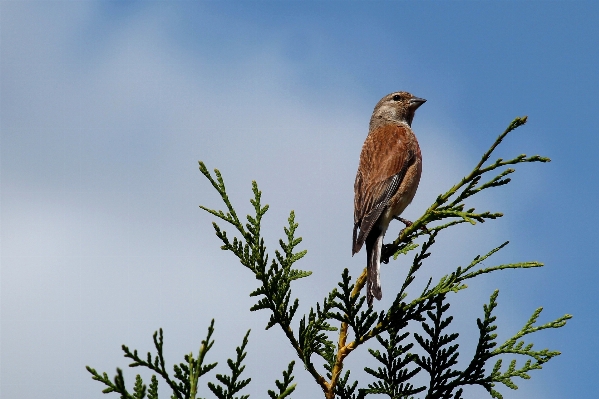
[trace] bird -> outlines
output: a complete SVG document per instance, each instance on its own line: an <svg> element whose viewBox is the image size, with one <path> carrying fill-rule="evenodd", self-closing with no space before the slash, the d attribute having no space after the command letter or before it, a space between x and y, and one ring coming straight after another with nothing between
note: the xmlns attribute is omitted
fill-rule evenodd
<svg viewBox="0 0 599 399"><path fill-rule="evenodd" d="M417 139L411 127L415 112L426 100L404 91L398 91L385 96L376 105L370 120L369 131L361 150L354 188L354 219L352 256L359 252L365 242L367 257L367 290L366 295L369 308L373 303L373 298L382 299L382 292L380 278L380 262L383 239L392 219L403 220L399 216L413 199L418 187L422 171L422 155Z"/></svg>

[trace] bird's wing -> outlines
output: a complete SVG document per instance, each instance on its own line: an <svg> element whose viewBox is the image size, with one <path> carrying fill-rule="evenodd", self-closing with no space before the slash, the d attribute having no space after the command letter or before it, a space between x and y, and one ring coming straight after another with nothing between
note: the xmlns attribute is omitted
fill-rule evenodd
<svg viewBox="0 0 599 399"><path fill-rule="evenodd" d="M413 154L407 147L407 141L408 127L393 125L388 125L377 129L369 134L363 146L358 170L355 183L353 253L358 252L362 246L366 237L386 207L389 201L397 191L413 158Z"/></svg>

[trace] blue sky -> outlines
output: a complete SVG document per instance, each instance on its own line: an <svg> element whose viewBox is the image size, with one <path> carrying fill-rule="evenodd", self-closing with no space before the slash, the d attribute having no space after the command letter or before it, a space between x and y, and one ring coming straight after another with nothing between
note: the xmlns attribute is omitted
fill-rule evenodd
<svg viewBox="0 0 599 399"><path fill-rule="evenodd" d="M502 220L465 228L441 238L423 276L441 276L508 239L512 243L490 263L536 260L546 263L545 269L489 275L453 298L466 355L476 328L474 322L491 292L499 287L500 338L515 333L537 307L543 306L542 322L570 313L575 317L565 328L535 336L535 345L563 351L517 391L502 389L505 398L594 398L599 388L596 372L599 366L596 239L597 213L592 211L598 194L597 177L599 65L598 4L590 2L0 2L1 252L1 398L103 397L100 385L89 378L85 364L110 373L127 364L119 349L123 343L144 351L151 349L151 333L163 326L170 364L198 346L212 317L216 318L214 359L224 362L251 327L248 363L251 397L264 397L293 355L278 329L266 331L267 313L249 313L254 280L230 254L221 252L207 216L197 205L220 206L217 196L196 168L198 159L222 170L233 200L243 214L249 212L250 180L257 180L270 207L263 230L273 249L290 209L295 209L308 255L300 266L315 273L294 288L304 312L335 285L344 266L355 276L365 264L363 253L350 258L354 175L372 108L385 93L404 89L428 100L418 111L413 125L424 156L423 178L415 200L403 215L415 220L438 195L471 170L478 158L515 116L529 115L529 123L512 134L496 154L505 158L522 153L549 156L551 164L519 166L511 184L477 200L476 207L506 213ZM388 294L401 280L406 266L399 261L383 269L383 290ZM319 390L301 367L296 367L297 397L317 397ZM350 361L359 377L359 363L367 358L363 350ZM378 305L389 304L390 293Z"/></svg>

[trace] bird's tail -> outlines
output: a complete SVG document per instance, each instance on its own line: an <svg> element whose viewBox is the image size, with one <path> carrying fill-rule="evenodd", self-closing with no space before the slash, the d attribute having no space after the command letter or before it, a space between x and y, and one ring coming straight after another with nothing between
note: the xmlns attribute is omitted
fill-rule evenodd
<svg viewBox="0 0 599 399"><path fill-rule="evenodd" d="M382 293L380 279L380 259L384 233L377 229L377 231L372 231L366 239L367 259L367 301L369 306L372 306L373 301L373 297L380 301L382 297Z"/></svg>

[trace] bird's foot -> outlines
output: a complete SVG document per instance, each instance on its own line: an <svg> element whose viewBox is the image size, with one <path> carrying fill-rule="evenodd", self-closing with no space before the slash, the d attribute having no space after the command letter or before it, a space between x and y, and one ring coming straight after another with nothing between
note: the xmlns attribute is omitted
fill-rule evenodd
<svg viewBox="0 0 599 399"><path fill-rule="evenodd" d="M389 263L389 259L391 255L393 252L392 248L392 244L384 244L382 247L380 262L384 264L388 264Z"/></svg>
<svg viewBox="0 0 599 399"><path fill-rule="evenodd" d="M398 216L394 216L394 219L398 220L405 224L405 228L404 228L400 231L399 236L401 236L405 230L406 228L410 227L413 223L410 221L406 219L402 218Z"/></svg>

